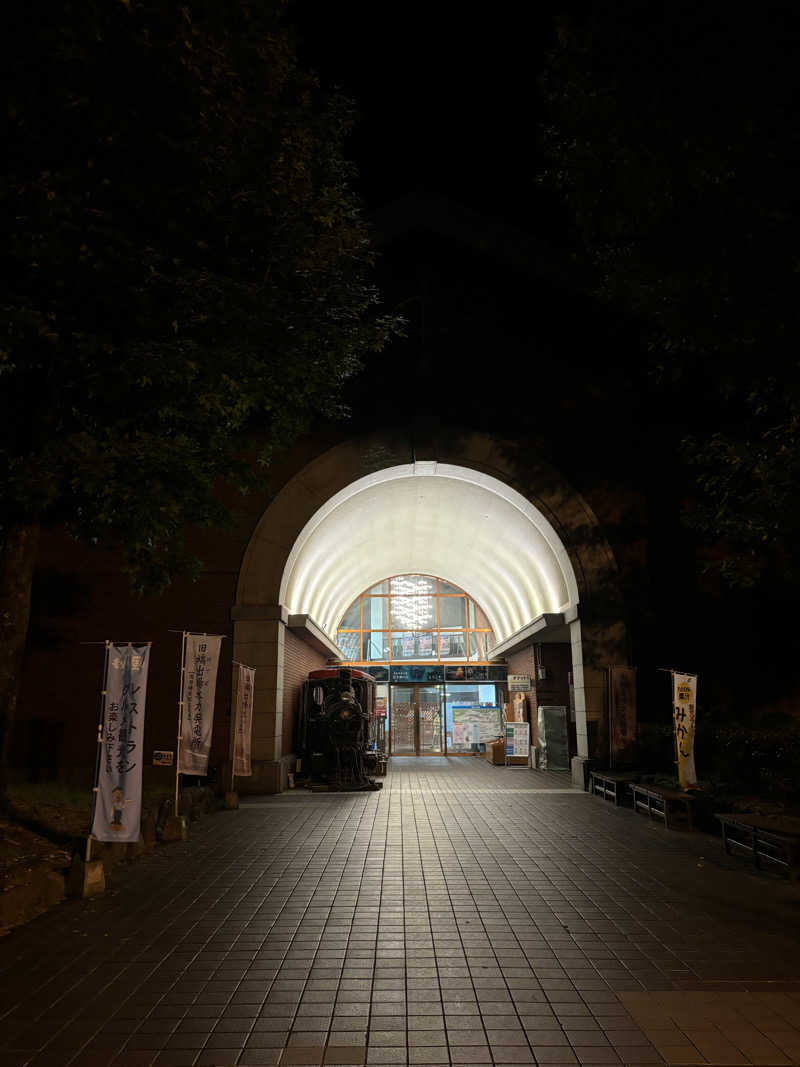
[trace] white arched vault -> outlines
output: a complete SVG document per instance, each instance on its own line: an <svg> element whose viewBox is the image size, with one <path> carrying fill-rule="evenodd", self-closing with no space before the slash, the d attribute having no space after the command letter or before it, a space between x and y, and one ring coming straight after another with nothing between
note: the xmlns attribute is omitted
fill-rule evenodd
<svg viewBox="0 0 800 1067"><path fill-rule="evenodd" d="M542 512L510 486L485 473L464 467L436 462L419 462L382 469L350 483L321 506L301 530L287 559L280 586L280 601L292 615L308 615L332 638L345 609L363 590L394 573L432 573L462 587L483 607L499 645L539 616L560 613L573 618L577 612L578 588L572 564L557 533Z"/></svg>
<svg viewBox="0 0 800 1067"><path fill-rule="evenodd" d="M367 587L395 573L432 573L463 588L486 612L498 642L491 654L499 659L523 656L534 642L570 642L579 764L589 755L589 722L600 753L607 683L605 665L626 663L626 640L614 558L591 506L558 472L529 456L521 469L513 448L482 434L446 435L440 440L417 440L416 449L426 460L409 462L406 437L386 432L350 439L318 453L286 480L272 499L254 507L245 537L232 618L234 622L234 659L257 668L252 736L254 772L247 785L250 792L269 792L280 789L291 766L291 718L298 678L307 667L305 648L323 664L336 656L336 627L348 605Z"/></svg>

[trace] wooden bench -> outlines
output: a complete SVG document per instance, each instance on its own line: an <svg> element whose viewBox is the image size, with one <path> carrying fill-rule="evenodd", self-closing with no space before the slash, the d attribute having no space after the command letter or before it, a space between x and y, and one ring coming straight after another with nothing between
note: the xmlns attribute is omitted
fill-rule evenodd
<svg viewBox="0 0 800 1067"><path fill-rule="evenodd" d="M734 813L721 813L714 816L721 823L723 844L727 855L738 849L749 855L757 869L762 869L762 861L768 861L785 870L792 881L800 881L800 818L789 816L765 816Z"/></svg>
<svg viewBox="0 0 800 1067"><path fill-rule="evenodd" d="M693 830L693 810L694 797L679 790L653 785L631 782L629 787L633 795L634 810L646 812L651 819L655 817L660 818L668 829L681 828Z"/></svg>
<svg viewBox="0 0 800 1067"><path fill-rule="evenodd" d="M636 781L636 776L632 774L624 774L607 771L591 770L590 775L589 791L594 795L601 795L605 799L613 802L618 807L621 801L625 796L628 786Z"/></svg>

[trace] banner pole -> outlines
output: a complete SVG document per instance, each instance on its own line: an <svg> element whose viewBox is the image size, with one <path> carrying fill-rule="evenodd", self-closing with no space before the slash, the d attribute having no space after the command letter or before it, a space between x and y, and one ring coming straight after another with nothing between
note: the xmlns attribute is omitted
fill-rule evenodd
<svg viewBox="0 0 800 1067"><path fill-rule="evenodd" d="M184 701L184 688L186 643L187 633L184 629L182 633L180 683L178 709L178 724L176 748L176 764L174 810L175 817L179 815L179 773L182 733Z"/></svg>
<svg viewBox="0 0 800 1067"><path fill-rule="evenodd" d="M674 762L677 774L680 775L680 771L678 742L675 724L675 675L677 671L670 671L671 679L671 692L670 696L671 702L671 720L674 758Z"/></svg>
<svg viewBox="0 0 800 1067"><path fill-rule="evenodd" d="M97 732L96 754L94 780L85 855L85 862L89 862L91 858L91 850L92 832L96 808L101 760L104 726L107 673L111 643L106 639L105 644L103 675L101 686L100 703Z"/></svg>
<svg viewBox="0 0 800 1067"><path fill-rule="evenodd" d="M240 697L241 682L242 678L241 665L239 664L239 670L237 676L236 697L232 711L231 720L230 753L231 767L230 790L232 794L235 790L235 762L236 740L238 729L238 720Z"/></svg>

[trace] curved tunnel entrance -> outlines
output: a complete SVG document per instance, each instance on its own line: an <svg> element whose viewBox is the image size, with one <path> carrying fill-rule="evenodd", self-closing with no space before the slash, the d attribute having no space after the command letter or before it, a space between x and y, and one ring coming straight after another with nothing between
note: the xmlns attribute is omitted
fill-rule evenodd
<svg viewBox="0 0 800 1067"><path fill-rule="evenodd" d="M388 745L394 754L455 754L473 751L475 741L454 728L453 708L467 702L499 709L509 700L507 674L532 677L535 691L528 699L530 712L556 692L570 725L574 774L581 777L592 746L592 722L602 721L605 685L597 648L618 664L625 630L614 609L602 619L590 618L585 608L595 586L607 584L615 569L609 549L596 535L596 520L580 497L551 476L541 498L533 499L502 478L498 451L482 437L460 447L458 464L434 460L386 464L387 450L366 442L349 442L320 456L288 483L269 506L253 534L243 559L234 611L234 656L258 667L253 746L258 773L251 785L257 791L279 789L292 764L295 691L309 670L336 663L356 665L375 676L387 718ZM587 663L584 649L587 624L590 631L591 662Z"/></svg>

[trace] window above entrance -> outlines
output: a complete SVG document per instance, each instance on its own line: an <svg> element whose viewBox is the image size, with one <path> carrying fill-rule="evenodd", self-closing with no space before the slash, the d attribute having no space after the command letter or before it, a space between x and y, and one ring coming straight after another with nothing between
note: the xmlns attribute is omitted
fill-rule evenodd
<svg viewBox="0 0 800 1067"><path fill-rule="evenodd" d="M429 663L488 662L488 651L495 643L492 631L482 609L461 588L438 577L421 574L404 574L390 577L365 590L349 607L340 621L336 640L346 663L383 663L414 662Z"/></svg>

